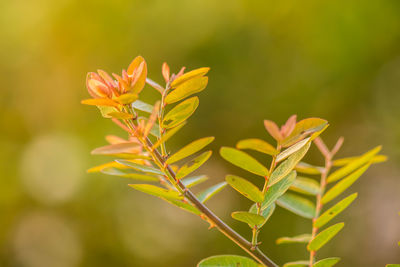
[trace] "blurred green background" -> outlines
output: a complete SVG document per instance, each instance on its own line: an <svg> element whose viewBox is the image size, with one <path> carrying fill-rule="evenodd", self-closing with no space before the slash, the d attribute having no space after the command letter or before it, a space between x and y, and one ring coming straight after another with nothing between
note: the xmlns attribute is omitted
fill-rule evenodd
<svg viewBox="0 0 400 267"><path fill-rule="evenodd" d="M341 134L346 139L339 157L358 155L379 144L384 146L383 153L389 155L390 161L373 167L353 188L360 193L358 199L345 213L334 220L347 222L344 230L318 254L319 258L326 256L339 256L343 259L337 266L382 266L386 263L400 263L400 248L396 245L400 238L400 139L400 2L395 0L367 1L274 1L238 0L222 1L202 0L180 1L150 0L145 1L3 0L0 4L0 82L0 138L0 266L55 267L100 266L193 266L202 258L217 254L243 254L236 246L215 230L207 230L207 225L197 218L159 200L129 189L127 179L87 174L85 169L108 160L89 155L90 150L105 144L105 134L123 134L109 121L101 118L96 109L81 105L80 100L89 96L85 88L85 74L99 68L118 74L137 55L144 55L149 67L149 77L161 83L161 63L167 61L175 73L183 65L190 69L205 66L211 67L208 89L200 94L200 107L189 123L169 146L171 151L199 137L213 135L217 138L212 147L215 155L200 171L211 175L208 185L222 181L226 173L245 174L222 160L216 151L223 145L233 146L239 138L256 137L271 141L263 127L263 119L272 119L281 124L293 113L302 118L317 116L329 120L330 126L322 137L330 147ZM261 235L262 249L279 264L308 257L303 245L274 245L277 237L310 231L310 222L278 208ZM245 209L251 204L228 187L208 205L248 238L250 233L246 226L232 221L229 214L236 209ZM148 86L143 95L144 100L154 102L157 94ZM312 149L306 160L321 165L321 160L316 150Z"/></svg>

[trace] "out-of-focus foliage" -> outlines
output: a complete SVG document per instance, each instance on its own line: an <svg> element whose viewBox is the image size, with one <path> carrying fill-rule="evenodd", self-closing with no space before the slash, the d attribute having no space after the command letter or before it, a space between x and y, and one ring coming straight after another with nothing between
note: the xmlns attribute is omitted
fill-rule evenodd
<svg viewBox="0 0 400 267"><path fill-rule="evenodd" d="M216 233L208 233L203 224L190 215L156 199L133 193L124 180L118 181L102 174L86 175L85 170L91 166L102 163L101 159L88 155L88 151L104 143L102 136L121 133L112 124L98 119L97 111L81 106L78 101L86 96L84 74L102 65L107 72L120 73L120 67L129 64L129 60L138 54L146 56L149 72L159 73L161 63L168 60L173 73L184 63L190 69L196 66L210 66L208 90L200 93L202 103L185 133L177 132L174 144L176 149L198 138L212 134L217 138L211 147L234 146L239 137L267 138L259 122L268 117L282 123L291 114L297 113L301 118L316 116L327 119L334 127L325 131L325 139L332 142L341 133L348 143L340 153L340 157L353 156L355 151L365 151L378 141L392 161L377 166L363 178L363 182L354 185L360 197L341 216L349 222L335 240L324 247L333 255L338 255L350 266L382 266L388 262L400 262L398 247L399 225L398 208L385 203L399 203L400 96L400 3L394 0L374 1L297 2L289 1L135 1L19 0L0 2L0 58L1 185L0 190L0 266L192 266L207 255L227 253L220 248L230 247L230 241ZM292 246L275 246L275 239L285 235L293 236L310 229L308 221L278 209L265 225L261 237L265 248L279 263L307 256L300 248L294 254ZM232 201L246 210L248 201L227 190L221 192L219 201L211 198L208 203L227 218L233 210ZM222 181L225 173L240 172L237 168L215 156L214 164L206 167L211 179L204 183L204 190L216 180ZM140 93L153 104L157 91L148 90ZM246 234L249 226L238 222L236 226ZM312 149L309 162L319 161ZM142 206L143 201L150 202L151 210ZM229 254L237 254L241 251L233 247ZM259 176L250 180L259 186ZM152 78L157 81L163 80L160 75Z"/></svg>

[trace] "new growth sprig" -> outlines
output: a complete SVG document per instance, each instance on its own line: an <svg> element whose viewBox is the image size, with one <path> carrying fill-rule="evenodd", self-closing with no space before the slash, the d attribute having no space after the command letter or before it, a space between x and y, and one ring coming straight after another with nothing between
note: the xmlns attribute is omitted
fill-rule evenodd
<svg viewBox="0 0 400 267"><path fill-rule="evenodd" d="M184 67L176 74L171 74L169 66L165 63L161 66L165 83L164 87L147 77L147 63L139 55L120 76L112 73L112 77L102 70L88 74L86 83L91 99L83 100L83 104L93 105L99 108L103 117L110 119L117 125L127 132L127 137L123 138L112 135L106 136L107 145L93 150L92 154L112 156L115 160L87 170L91 172L97 172L134 179L143 183L129 184L132 188L157 197L197 216L208 223L211 228L216 228L244 250L251 258L233 255L220 255L207 258L199 262L198 266L278 266L260 250L259 232L278 205L312 221L312 233L290 238L280 238L277 243L307 242L310 253L310 260L306 262L298 262L296 266L332 266L338 261L329 259L315 263L315 252L330 239L342 228L343 224L337 224L322 231L318 230L352 202L356 195L351 195L320 215L323 207L346 189L373 163L384 160L384 156L377 154L381 148L377 148L362 156L333 161L333 157L341 146L341 139L331 152L326 148L319 136L328 126L328 121L318 118L310 118L298 121L296 116L291 116L280 129L273 121L265 120L263 125L276 142L275 147L261 139L252 138L239 141L235 147L221 147L220 154L223 158L233 164L262 179L265 184L260 189L247 179L233 175L227 175L225 181L218 183L203 191L195 194L192 189L209 178L205 175L192 176L193 172L202 166L212 156L212 150L200 152L215 139L211 136L195 140L170 155L166 143L183 127L199 105L199 99L194 95L204 90L207 85L209 68L201 68L186 72ZM230 227L206 206L206 202L228 185L253 202L248 211L237 211L232 213L232 218L250 225L252 239L249 241ZM317 167L301 162L314 141L325 158L325 167ZM160 99L153 104L145 103L139 95L147 84L160 93ZM265 165L243 150L248 150L261 153L271 158ZM320 180L298 176L297 173L320 175ZM344 166L331 174L328 173L333 166ZM337 183L325 192L328 184ZM307 196L315 197L316 205ZM285 266L294 266L292 262Z"/></svg>

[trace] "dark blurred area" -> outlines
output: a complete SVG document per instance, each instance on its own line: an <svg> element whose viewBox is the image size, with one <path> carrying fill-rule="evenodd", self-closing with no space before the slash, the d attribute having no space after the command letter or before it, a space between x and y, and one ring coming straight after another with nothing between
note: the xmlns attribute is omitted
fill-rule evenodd
<svg viewBox="0 0 400 267"><path fill-rule="evenodd" d="M199 219L160 200L132 190L127 179L86 173L87 168L110 160L89 155L92 149L105 144L104 135L124 133L114 125L101 117L97 109L81 105L80 100L89 97L85 85L86 73L100 68L110 72L120 73L139 54L147 60L150 78L162 83L161 64L166 60L175 73L183 65L190 69L205 66L211 67L208 88L200 94L200 108L169 146L171 151L199 137L215 135L213 158L200 170L210 176L209 185L222 181L227 173L242 175L257 183L259 178L250 176L222 160L218 154L218 148L223 145L232 146L240 139L255 137L272 141L263 127L263 119L270 119L282 124L292 114L298 114L299 119L316 116L327 119L331 125L322 137L331 147L341 135L345 137L345 144L338 157L359 155L381 143L389 161L372 167L352 189L360 193L355 203L334 221L346 221L345 229L319 253L317 257L338 256L343 260L336 266L383 266L387 263L400 263L400 249L397 244L400 239L400 104L400 2L395 0L369 1L266 1L244 0L216 1L208 0L176 1L149 0L145 1L7 0L0 2L0 69L1 75L0 108L0 266L53 267L104 266L194 266L202 258L217 254L244 254L232 242ZM278 208L261 233L262 249L278 263L308 258L304 245L275 245L275 238L310 232L310 222ZM250 231L246 225L232 221L231 211L247 209L251 203L228 187L207 204L249 239ZM157 95L154 89L146 87L142 95L144 100L154 103ZM321 157L313 148L307 157L309 163L322 164Z"/></svg>

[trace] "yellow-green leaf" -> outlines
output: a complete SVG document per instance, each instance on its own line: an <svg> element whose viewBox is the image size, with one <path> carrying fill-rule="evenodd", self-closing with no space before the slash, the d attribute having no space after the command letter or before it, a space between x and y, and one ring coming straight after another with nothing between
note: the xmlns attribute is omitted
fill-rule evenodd
<svg viewBox="0 0 400 267"><path fill-rule="evenodd" d="M186 73L181 76L177 78L171 83L171 87L173 88L177 88L179 86L183 83L189 80L199 76L204 76L208 72L210 68L206 67L202 67L204 68L199 68Z"/></svg>
<svg viewBox="0 0 400 267"><path fill-rule="evenodd" d="M180 195L179 192L165 189L160 187L148 184L129 184L129 186L139 191L152 195L162 198L171 199L183 199L183 196Z"/></svg>
<svg viewBox="0 0 400 267"><path fill-rule="evenodd" d="M314 223L314 227L320 228L325 225L325 224L331 220L345 209L356 199L358 194L357 193L353 193L353 194L343 199L332 207L330 208L321 215L319 217Z"/></svg>
<svg viewBox="0 0 400 267"><path fill-rule="evenodd" d="M197 195L197 197L200 201L200 202L204 203L210 199L213 196L221 191L227 184L226 182L221 182L203 191Z"/></svg>
<svg viewBox="0 0 400 267"><path fill-rule="evenodd" d="M343 167L337 170L328 176L327 181L329 183L336 181L349 174L355 170L362 166L368 162L381 150L381 146L378 146L359 157L355 160L349 163Z"/></svg>
<svg viewBox="0 0 400 267"><path fill-rule="evenodd" d="M264 221L262 224L257 225L257 228L260 229L268 220L272 215L275 209L275 203L272 203L272 205L270 205L266 208L261 210L261 211L260 215L264 217L265 220ZM250 213L257 214L258 209L256 203L254 203L249 210Z"/></svg>
<svg viewBox="0 0 400 267"><path fill-rule="evenodd" d="M291 155L276 168L272 173L270 177L268 182L268 186L271 186L278 182L282 179L289 173L293 170L298 163L305 155L310 147L311 142L308 142L307 144Z"/></svg>
<svg viewBox="0 0 400 267"><path fill-rule="evenodd" d="M102 169L110 167L121 168L129 168L121 164L116 162L117 161L113 161L111 162L110 162L93 167L87 170L87 173L94 173L101 172Z"/></svg>
<svg viewBox="0 0 400 267"><path fill-rule="evenodd" d="M255 159L246 153L237 149L228 147L222 147L220 150L220 154L224 159L233 164L252 173L256 174L263 177L268 176L269 173L267 168L265 167Z"/></svg>
<svg viewBox="0 0 400 267"><path fill-rule="evenodd" d="M166 162L167 164L171 164L176 162L189 156L199 151L205 147L212 142L215 138L213 137L206 137L199 139L190 143L168 158Z"/></svg>
<svg viewBox="0 0 400 267"><path fill-rule="evenodd" d="M360 158L361 157L348 157L339 159L333 161L333 166L337 166L338 167L346 165ZM387 161L388 157L384 155L375 155L371 160L370 162L373 164L375 163L379 163Z"/></svg>
<svg viewBox="0 0 400 267"><path fill-rule="evenodd" d="M196 215L200 215L201 213L197 208L188 203L184 202L183 202L180 200L175 199L171 198L168 198L160 197L164 200L184 210L192 213Z"/></svg>
<svg viewBox="0 0 400 267"><path fill-rule="evenodd" d="M81 101L82 105L83 104L89 105L102 106L119 107L120 105L116 102L108 98L95 98L90 99L86 99Z"/></svg>
<svg viewBox="0 0 400 267"><path fill-rule="evenodd" d="M192 97L180 103L167 113L162 122L162 127L168 129L172 128L179 125L191 116L197 108L199 104L199 99L196 97Z"/></svg>
<svg viewBox="0 0 400 267"><path fill-rule="evenodd" d="M278 244L283 244L300 243L308 243L311 239L311 234L302 234L297 236L291 237L282 237L277 239L276 242Z"/></svg>
<svg viewBox="0 0 400 267"><path fill-rule="evenodd" d="M309 142L310 138L306 138L306 139L300 141L291 146L277 155L276 160L276 162L279 162L285 159L302 148L303 147Z"/></svg>
<svg viewBox="0 0 400 267"><path fill-rule="evenodd" d="M209 178L205 175L198 175L200 176L195 176L186 178L180 181L185 185L185 187L189 188L199 184L207 180Z"/></svg>
<svg viewBox="0 0 400 267"><path fill-rule="evenodd" d="M239 149L248 149L253 150L270 155L276 155L278 152L274 147L265 141L260 139L253 138L251 139L245 139L240 141L236 144L236 148Z"/></svg>
<svg viewBox="0 0 400 267"><path fill-rule="evenodd" d="M314 166L304 162L300 162L296 165L295 169L297 172L305 174L313 175L317 175L321 174L323 169L322 167Z"/></svg>
<svg viewBox="0 0 400 267"><path fill-rule="evenodd" d="M235 211L237 212L232 212L231 215L233 219L246 223L252 228L254 228L255 225L259 225L263 223L264 223L265 219L263 216L252 213L245 211Z"/></svg>
<svg viewBox="0 0 400 267"><path fill-rule="evenodd" d="M302 217L312 219L315 215L315 207L314 203L307 199L297 195L290 193L286 193L277 200L276 202L279 206L284 208Z"/></svg>
<svg viewBox="0 0 400 267"><path fill-rule="evenodd" d="M211 157L212 153L212 151L206 151L194 159L190 161L184 165L177 171L176 176L177 179L181 179L185 177L197 169L201 166Z"/></svg>
<svg viewBox="0 0 400 267"><path fill-rule="evenodd" d="M319 233L313 240L312 239L306 248L310 251L317 251L328 242L344 227L344 223L339 223L334 225L333 225Z"/></svg>
<svg viewBox="0 0 400 267"><path fill-rule="evenodd" d="M216 255L218 256L214 256L206 258L201 261L197 264L197 267L261 267L263 266L252 259L246 257L233 255Z"/></svg>
<svg viewBox="0 0 400 267"><path fill-rule="evenodd" d="M267 208L272 204L282 195L286 192L295 180L296 178L296 171L292 171L277 183L270 187L267 191L265 195L264 200L262 204L262 208L263 210Z"/></svg>
<svg viewBox="0 0 400 267"><path fill-rule="evenodd" d="M282 146L286 147L290 146L306 137L308 135L319 131L323 129L328 123L326 120L318 118L308 118L298 122L295 127L291 134L281 142Z"/></svg>
<svg viewBox="0 0 400 267"><path fill-rule="evenodd" d="M172 91L166 96L165 101L167 104L171 104L181 100L193 94L200 92L206 88L208 81L208 77L203 77L199 76L201 77L196 77L185 82L179 85L176 89Z"/></svg>
<svg viewBox="0 0 400 267"><path fill-rule="evenodd" d="M157 177L143 174L137 173L137 171L130 169L121 169L113 167L106 167L101 170L102 173L109 175L119 176L121 177L133 179L137 180L148 181L159 181L159 178Z"/></svg>
<svg viewBox="0 0 400 267"><path fill-rule="evenodd" d="M321 200L323 204L327 203L335 198L343 192L353 184L369 167L371 163L368 163L342 180L340 181L327 191L324 195Z"/></svg>
<svg viewBox="0 0 400 267"><path fill-rule="evenodd" d="M161 171L153 167L145 165L143 165L127 160L115 160L119 163L132 168L136 170L141 171L147 173L151 173L159 175L165 175Z"/></svg>
<svg viewBox="0 0 400 267"><path fill-rule="evenodd" d="M314 267L331 267L335 265L340 261L340 258L336 257L333 257L329 258L323 259L317 262L312 266Z"/></svg>
<svg viewBox="0 0 400 267"><path fill-rule="evenodd" d="M320 191L320 186L318 182L313 179L309 178L303 177L298 176L291 186L290 189L290 190L309 195L317 195Z"/></svg>
<svg viewBox="0 0 400 267"><path fill-rule="evenodd" d="M262 202L264 199L263 193L253 184L247 180L237 176L231 175L227 175L226 178L227 183L233 188L244 196L253 201L254 202Z"/></svg>
<svg viewBox="0 0 400 267"><path fill-rule="evenodd" d="M303 261L299 261L289 262L284 264L283 267L308 267L309 265L309 261L305 261L305 260Z"/></svg>

